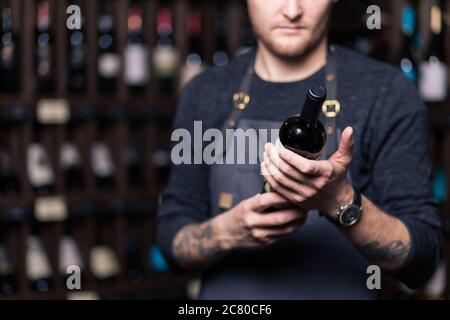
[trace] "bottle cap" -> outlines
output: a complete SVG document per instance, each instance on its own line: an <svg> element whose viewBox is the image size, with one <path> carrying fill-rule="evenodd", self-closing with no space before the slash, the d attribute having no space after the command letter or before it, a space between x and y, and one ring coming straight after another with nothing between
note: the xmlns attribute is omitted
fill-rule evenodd
<svg viewBox="0 0 450 320"><path fill-rule="evenodd" d="M326 98L327 94L325 87L318 85L313 85L310 89L308 93L308 94L311 99L318 100L323 100Z"/></svg>

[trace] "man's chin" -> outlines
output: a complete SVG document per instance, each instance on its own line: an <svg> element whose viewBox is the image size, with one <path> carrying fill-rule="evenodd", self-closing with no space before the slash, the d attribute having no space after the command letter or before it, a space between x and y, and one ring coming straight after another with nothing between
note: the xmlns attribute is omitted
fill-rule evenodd
<svg viewBox="0 0 450 320"><path fill-rule="evenodd" d="M284 45L280 44L282 45L276 45L272 47L272 53L277 56L281 58L289 59L298 58L303 56L307 50L308 46L306 45L288 46Z"/></svg>

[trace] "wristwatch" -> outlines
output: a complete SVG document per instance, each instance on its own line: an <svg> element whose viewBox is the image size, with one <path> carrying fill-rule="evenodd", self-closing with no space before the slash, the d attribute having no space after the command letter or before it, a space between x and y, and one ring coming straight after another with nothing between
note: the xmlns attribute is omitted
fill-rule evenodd
<svg viewBox="0 0 450 320"><path fill-rule="evenodd" d="M354 188L354 196L352 202L348 204L341 206L336 214L336 218L334 219L326 216L330 221L337 225L344 227L350 227L355 225L359 221L362 214L361 194Z"/></svg>

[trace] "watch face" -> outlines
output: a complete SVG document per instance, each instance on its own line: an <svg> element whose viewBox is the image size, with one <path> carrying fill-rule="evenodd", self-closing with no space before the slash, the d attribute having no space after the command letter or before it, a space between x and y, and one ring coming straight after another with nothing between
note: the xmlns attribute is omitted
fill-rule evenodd
<svg viewBox="0 0 450 320"><path fill-rule="evenodd" d="M342 212L339 217L339 221L341 225L348 227L353 225L358 221L361 214L361 208L355 205L351 205L346 208Z"/></svg>

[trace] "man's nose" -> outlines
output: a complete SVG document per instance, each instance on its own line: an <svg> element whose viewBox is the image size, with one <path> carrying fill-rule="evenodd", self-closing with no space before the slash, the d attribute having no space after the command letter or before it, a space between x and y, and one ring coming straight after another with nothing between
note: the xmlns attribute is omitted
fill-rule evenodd
<svg viewBox="0 0 450 320"><path fill-rule="evenodd" d="M284 3L282 8L282 12L285 17L291 21L292 21L296 20L300 18L303 12L303 10L301 4L301 0L284 0Z"/></svg>

